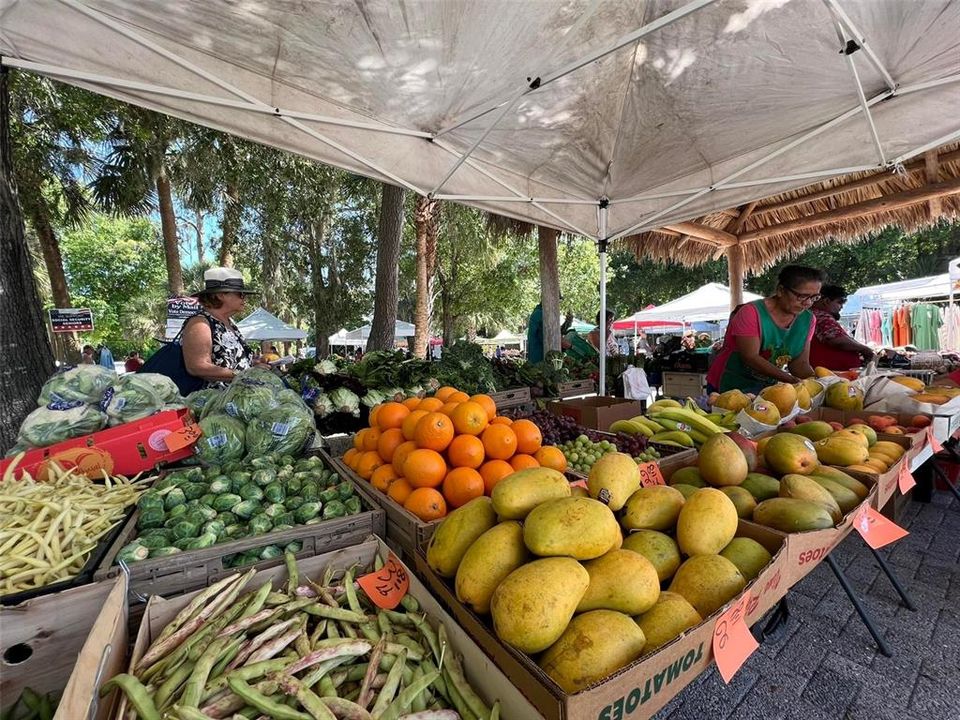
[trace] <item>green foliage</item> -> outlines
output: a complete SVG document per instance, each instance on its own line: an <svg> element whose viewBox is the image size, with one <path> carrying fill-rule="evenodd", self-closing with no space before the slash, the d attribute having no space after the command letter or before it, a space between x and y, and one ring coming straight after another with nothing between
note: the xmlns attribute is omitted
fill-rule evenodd
<svg viewBox="0 0 960 720"><path fill-rule="evenodd" d="M562 236L558 246L558 267L562 299L561 304L561 316L569 309L576 317L592 322L599 308L599 262L596 243L579 237ZM608 261L608 284L611 279L610 273L613 272L613 263Z"/></svg>
<svg viewBox="0 0 960 720"><path fill-rule="evenodd" d="M117 358L132 350L147 350L154 338L162 336L166 275L161 245L157 239L157 229L146 219L114 218L102 215L93 215L79 227L64 231L61 242L67 278L76 307L91 307L94 313L95 332L83 335L86 342L107 344Z"/></svg>

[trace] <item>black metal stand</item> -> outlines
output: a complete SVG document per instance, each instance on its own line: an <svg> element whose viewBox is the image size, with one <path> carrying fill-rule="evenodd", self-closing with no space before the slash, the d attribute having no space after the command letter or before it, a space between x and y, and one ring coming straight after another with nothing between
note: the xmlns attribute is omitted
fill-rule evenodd
<svg viewBox="0 0 960 720"><path fill-rule="evenodd" d="M837 578L841 586L848 596L858 614L877 644L878 648L884 656L891 658L892 654L885 642L874 626L872 619L869 615L856 594L845 575L836 563L832 556L828 554L826 557L826 561Z"/></svg>
<svg viewBox="0 0 960 720"><path fill-rule="evenodd" d="M871 548L870 549L881 568L888 578L901 598L905 607L912 611L916 611L917 607L905 590L902 586L898 578L878 550Z"/></svg>
<svg viewBox="0 0 960 720"><path fill-rule="evenodd" d="M938 478L944 482L954 495L957 500L960 501L960 491L934 460L932 463L932 471ZM951 454L954 455L955 461L957 461L955 452L951 447Z"/></svg>
<svg viewBox="0 0 960 720"><path fill-rule="evenodd" d="M786 594L770 611L768 619L760 633L760 640L766 640L783 631L789 621L790 615L787 598Z"/></svg>

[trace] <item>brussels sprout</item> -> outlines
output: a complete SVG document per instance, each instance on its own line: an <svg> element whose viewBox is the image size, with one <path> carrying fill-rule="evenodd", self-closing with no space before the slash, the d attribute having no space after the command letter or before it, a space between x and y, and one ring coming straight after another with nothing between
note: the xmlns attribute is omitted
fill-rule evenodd
<svg viewBox="0 0 960 720"><path fill-rule="evenodd" d="M175 546L161 546L163 547L151 548L149 552L149 558L151 559L159 557L163 557L180 553L182 550Z"/></svg>
<svg viewBox="0 0 960 720"><path fill-rule="evenodd" d="M240 495L231 493L224 493L215 498L212 506L215 510L222 511L227 511L243 499Z"/></svg>
<svg viewBox="0 0 960 720"><path fill-rule="evenodd" d="M319 502L305 502L297 508L294 514L296 521L301 524L305 523L315 517L321 512L322 506Z"/></svg>
<svg viewBox="0 0 960 720"><path fill-rule="evenodd" d="M218 511L209 505L201 503L197 508L195 512L199 513L206 520L210 520L214 519L218 515Z"/></svg>
<svg viewBox="0 0 960 720"><path fill-rule="evenodd" d="M291 479L298 482L315 481L317 477L316 471L311 470L306 470L302 471L295 472Z"/></svg>
<svg viewBox="0 0 960 720"><path fill-rule="evenodd" d="M178 487L175 487L167 493L164 499L164 509L168 511L178 505L185 503L187 500L184 490Z"/></svg>
<svg viewBox="0 0 960 720"><path fill-rule="evenodd" d="M263 456L250 459L248 463L251 467L258 469L269 468L273 467L274 463L267 454Z"/></svg>
<svg viewBox="0 0 960 720"><path fill-rule="evenodd" d="M341 500L346 500L354 494L354 489L352 483L349 481L345 481L336 486L336 489Z"/></svg>
<svg viewBox="0 0 960 720"><path fill-rule="evenodd" d="M223 474L229 474L238 471L242 471L244 466L242 462L235 460L226 462L223 466Z"/></svg>
<svg viewBox="0 0 960 720"><path fill-rule="evenodd" d="M182 520L194 525L199 529L201 527L210 519L202 512L198 509L195 509L188 512L183 516Z"/></svg>
<svg viewBox="0 0 960 720"><path fill-rule="evenodd" d="M196 536L199 529L196 524L187 521L183 521L175 524L170 530L170 537L175 540L181 540L187 538L192 538Z"/></svg>
<svg viewBox="0 0 960 720"><path fill-rule="evenodd" d="M224 472L221 466L217 464L207 465L204 471L204 478L211 479L223 473Z"/></svg>
<svg viewBox="0 0 960 720"><path fill-rule="evenodd" d="M229 475L231 482L237 482L244 483L252 481L252 472L245 470L242 469L233 471Z"/></svg>
<svg viewBox="0 0 960 720"><path fill-rule="evenodd" d="M149 557L149 549L135 540L119 550L116 557L117 564L122 562L127 564L144 560Z"/></svg>
<svg viewBox="0 0 960 720"><path fill-rule="evenodd" d="M165 518L165 512L160 508L150 508L141 512L138 519L138 527L143 529L148 528L157 528L163 525Z"/></svg>
<svg viewBox="0 0 960 720"><path fill-rule="evenodd" d="M264 493L260 487L252 483L248 483L240 489L239 495L245 500L252 500L259 501L263 499Z"/></svg>
<svg viewBox="0 0 960 720"><path fill-rule="evenodd" d="M210 547L216 544L217 536L213 534L205 533L187 543L184 549L189 550L195 550Z"/></svg>
<svg viewBox="0 0 960 720"><path fill-rule="evenodd" d="M335 487L331 487L333 488L328 488L320 492L318 497L321 502L327 503L335 500L339 500L339 493Z"/></svg>
<svg viewBox="0 0 960 720"><path fill-rule="evenodd" d="M188 508L186 504L182 504L174 507L166 514L167 519L174 519L179 518L187 514Z"/></svg>
<svg viewBox="0 0 960 720"><path fill-rule="evenodd" d="M292 541L283 548L284 552L296 553L301 551L303 546L302 541Z"/></svg>
<svg viewBox="0 0 960 720"><path fill-rule="evenodd" d="M360 513L362 510L362 506L360 498L354 495L343 502L348 515L354 515Z"/></svg>
<svg viewBox="0 0 960 720"><path fill-rule="evenodd" d="M228 511L224 511L219 513L215 519L221 521L225 526L229 526L238 523L238 519L233 513Z"/></svg>
<svg viewBox="0 0 960 720"><path fill-rule="evenodd" d="M260 508L260 503L256 500L252 500L248 499L236 504L230 511L239 518L246 520L253 516Z"/></svg>
<svg viewBox="0 0 960 720"><path fill-rule="evenodd" d="M296 522L294 514L291 512L287 512L273 518L273 526L275 530L281 529L280 526L294 526Z"/></svg>
<svg viewBox="0 0 960 720"><path fill-rule="evenodd" d="M273 531L275 532L279 532L292 529L296 526L289 524L285 523L283 524L279 524L274 526Z"/></svg>
<svg viewBox="0 0 960 720"><path fill-rule="evenodd" d="M314 498L319 495L320 487L316 481L311 480L303 483L300 490L300 494L306 497L314 496Z"/></svg>
<svg viewBox="0 0 960 720"><path fill-rule="evenodd" d="M153 492L149 492L141 496L137 502L137 507L141 510L145 510L149 508L158 508L162 510L164 507L164 498Z"/></svg>
<svg viewBox="0 0 960 720"><path fill-rule="evenodd" d="M251 533L255 535L270 532L273 527L272 519L268 516L262 513L252 517L249 521L248 526Z"/></svg>
<svg viewBox="0 0 960 720"><path fill-rule="evenodd" d="M328 519L340 517L344 517L346 514L346 509L343 502L339 500L333 500L333 501L326 503L323 508L322 515L324 519Z"/></svg>
<svg viewBox="0 0 960 720"><path fill-rule="evenodd" d="M276 475L278 481L286 481L292 479L294 476L294 470L292 466L284 466L277 471L277 477Z"/></svg>
<svg viewBox="0 0 960 720"><path fill-rule="evenodd" d="M264 487L276 481L277 473L271 469L259 469L254 471L251 478L252 482L261 487Z"/></svg>
<svg viewBox="0 0 960 720"><path fill-rule="evenodd" d="M175 541L172 545L182 551L190 549L190 544L196 539L192 537L187 537Z"/></svg>
<svg viewBox="0 0 960 720"><path fill-rule="evenodd" d="M142 529L139 535L141 539L149 537L160 536L166 536L167 533L165 528L160 527L152 528Z"/></svg>
<svg viewBox="0 0 960 720"><path fill-rule="evenodd" d="M233 524L225 527L224 534L231 539L237 539L242 537L246 534L247 530L246 526L241 524Z"/></svg>
<svg viewBox="0 0 960 720"><path fill-rule="evenodd" d="M302 489L302 481L295 478L288 480L285 484L285 489L288 495L296 495L300 493Z"/></svg>
<svg viewBox="0 0 960 720"><path fill-rule="evenodd" d="M202 481L205 477L205 473L203 468L199 467L191 468L185 472L185 477L187 481L193 482L197 482Z"/></svg>
<svg viewBox="0 0 960 720"><path fill-rule="evenodd" d="M209 492L201 496L198 500L200 504L204 506L212 506L212 504L217 495Z"/></svg>
<svg viewBox="0 0 960 720"><path fill-rule="evenodd" d="M219 536L225 531L226 525L220 520L215 519L207 522L203 527L203 534L213 534Z"/></svg>
<svg viewBox="0 0 960 720"><path fill-rule="evenodd" d="M264 488L264 497L269 501L273 503L282 503L286 497L286 493L283 486L279 482L275 482L268 485Z"/></svg>
<svg viewBox="0 0 960 720"><path fill-rule="evenodd" d="M281 503L271 503L264 508L264 513L271 518L275 518L283 513L287 512L285 506Z"/></svg>
<svg viewBox="0 0 960 720"><path fill-rule="evenodd" d="M207 493L208 484L202 483L187 483L182 488L186 498L189 501L198 499Z"/></svg>
<svg viewBox="0 0 960 720"><path fill-rule="evenodd" d="M141 500L146 497L150 497L155 492L171 487L177 486L180 482L186 479L182 476L173 473L166 475L155 483L150 493L141 497Z"/></svg>
<svg viewBox="0 0 960 720"><path fill-rule="evenodd" d="M284 504L285 508L289 511L293 511L300 507L304 502L304 497L297 495L286 498Z"/></svg>
<svg viewBox="0 0 960 720"><path fill-rule="evenodd" d="M283 556L283 549L277 545L270 545L262 549L259 554L260 559L267 560L279 558Z"/></svg>
<svg viewBox="0 0 960 720"><path fill-rule="evenodd" d="M169 539L167 535L156 533L157 534L152 534L140 536L137 540L140 544L150 549L162 547L169 545Z"/></svg>
<svg viewBox="0 0 960 720"><path fill-rule="evenodd" d="M231 479L225 475L221 475L211 480L209 487L209 492L215 495L219 495L230 492L232 485Z"/></svg>

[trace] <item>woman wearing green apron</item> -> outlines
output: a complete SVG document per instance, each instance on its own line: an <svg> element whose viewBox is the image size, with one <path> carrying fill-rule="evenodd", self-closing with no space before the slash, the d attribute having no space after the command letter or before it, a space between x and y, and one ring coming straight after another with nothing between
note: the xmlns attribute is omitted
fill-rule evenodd
<svg viewBox="0 0 960 720"><path fill-rule="evenodd" d="M723 346L707 374L708 392L738 389L744 392L757 393L765 387L780 382L793 383L815 374L809 362L810 343L815 325L815 319L809 308L818 298L824 278L822 272L814 268L791 265L783 268L779 274L777 287L773 295L741 306L733 312L726 331Z"/></svg>

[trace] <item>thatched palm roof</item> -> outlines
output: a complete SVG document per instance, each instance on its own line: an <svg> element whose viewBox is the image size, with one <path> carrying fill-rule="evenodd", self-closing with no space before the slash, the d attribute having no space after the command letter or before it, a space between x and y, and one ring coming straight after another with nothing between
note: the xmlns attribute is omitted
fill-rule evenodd
<svg viewBox="0 0 960 720"><path fill-rule="evenodd" d="M960 144L954 142L907 163L896 171L862 172L835 178L769 197L741 207L715 212L681 223L627 237L617 242L619 246L633 251L638 257L696 265L722 256L730 245L738 245L743 249L745 269L759 271L810 247L834 241L855 242L872 232L895 224L908 231L937 222L941 217L960 218Z"/></svg>

